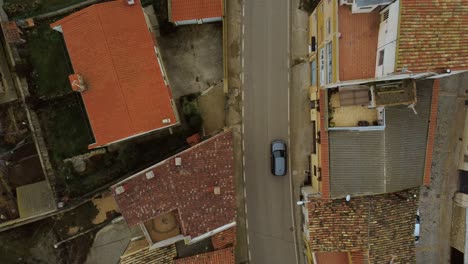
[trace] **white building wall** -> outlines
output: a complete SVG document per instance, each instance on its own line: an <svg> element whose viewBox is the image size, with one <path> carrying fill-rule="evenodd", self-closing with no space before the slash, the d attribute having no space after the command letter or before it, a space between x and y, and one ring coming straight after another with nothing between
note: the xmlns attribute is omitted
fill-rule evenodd
<svg viewBox="0 0 468 264"><path fill-rule="evenodd" d="M375 77L381 77L393 73L395 69L396 48L398 33L399 9L400 5L399 0L397 0L386 8L381 11L381 17L388 10L388 19L381 21L379 31L377 51L376 62L376 70ZM380 66L378 62L382 62L380 56L382 55L381 51L383 51L383 62Z"/></svg>

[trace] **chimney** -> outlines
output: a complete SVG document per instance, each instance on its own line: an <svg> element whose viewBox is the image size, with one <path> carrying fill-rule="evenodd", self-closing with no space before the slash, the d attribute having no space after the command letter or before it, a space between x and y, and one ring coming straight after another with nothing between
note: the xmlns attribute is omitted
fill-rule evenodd
<svg viewBox="0 0 468 264"><path fill-rule="evenodd" d="M182 162L181 157L176 157L175 160L175 165L177 166L181 166L182 164Z"/></svg>
<svg viewBox="0 0 468 264"><path fill-rule="evenodd" d="M84 81L83 77L79 74L72 74L70 75L69 76L69 80L73 91L80 92L84 92L87 88L84 82Z"/></svg>
<svg viewBox="0 0 468 264"><path fill-rule="evenodd" d="M145 174L146 175L146 179L148 180L154 178L154 174L153 171L150 171Z"/></svg>
<svg viewBox="0 0 468 264"><path fill-rule="evenodd" d="M214 189L214 194L216 195L220 195L221 191L220 193L220 187L219 186L215 186Z"/></svg>
<svg viewBox="0 0 468 264"><path fill-rule="evenodd" d="M122 186L120 186L116 188L115 189L115 194L119 195L120 194L121 194L125 192L125 188L122 184Z"/></svg>

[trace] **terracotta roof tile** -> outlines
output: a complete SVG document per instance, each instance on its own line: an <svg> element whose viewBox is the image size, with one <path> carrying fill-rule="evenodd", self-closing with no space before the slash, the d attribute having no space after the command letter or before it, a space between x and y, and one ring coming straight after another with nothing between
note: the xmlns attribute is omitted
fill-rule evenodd
<svg viewBox="0 0 468 264"><path fill-rule="evenodd" d="M4 33L5 39L8 43L15 44L20 44L25 43L25 41L22 37L22 32L20 29L14 21L10 21L6 22L1 22L1 25Z"/></svg>
<svg viewBox="0 0 468 264"><path fill-rule="evenodd" d="M235 245L236 239L236 227L233 227L214 235L211 238L214 249L220 249Z"/></svg>
<svg viewBox="0 0 468 264"><path fill-rule="evenodd" d="M424 185L427 186L430 184L431 179L431 175L433 156L433 150L434 146L435 136L437 125L437 117L438 105L439 93L440 79L435 79L433 86L431 104L429 124L428 132L428 136L426 150L426 154L424 170Z"/></svg>
<svg viewBox="0 0 468 264"><path fill-rule="evenodd" d="M171 102L171 96L169 87L165 85L159 64L156 55L151 34L148 29L141 6L138 0L130 7L123 1L112 1L93 5L79 11L52 24L51 27L61 27L74 71L82 76L87 87L86 91L82 92L82 97L85 105L96 142L90 148L101 146L177 123L176 117ZM170 119L170 123L163 123L163 119Z"/></svg>
<svg viewBox="0 0 468 264"><path fill-rule="evenodd" d="M329 167L330 169L329 162L330 159L329 154L329 137L328 132L326 128L326 124L328 123L328 119L326 117L325 112L327 108L326 104L327 98L325 97L326 93L326 90L320 90L320 101L319 99L320 115L320 163L321 169L320 173L321 179L321 186L322 198L326 199L330 198L330 182Z"/></svg>
<svg viewBox="0 0 468 264"><path fill-rule="evenodd" d="M199 19L210 18L217 18L222 17L223 10L222 5L222 0L170 0L171 4L171 15L172 21L179 21Z"/></svg>
<svg viewBox="0 0 468 264"><path fill-rule="evenodd" d="M375 76L376 58L380 18L379 11L374 11L370 13L360 14L353 14L349 5L340 5L338 9L338 19L340 35L339 42L339 80L342 81L372 78Z"/></svg>
<svg viewBox="0 0 468 264"><path fill-rule="evenodd" d="M174 244L167 247L161 248L151 249L150 250L146 242L146 247L142 248L130 253L125 252L120 259L120 264L162 264L162 263L166 264L173 263L173 259L177 256L176 248ZM147 240L142 240L145 242ZM135 242L131 242L131 244Z"/></svg>
<svg viewBox="0 0 468 264"><path fill-rule="evenodd" d="M310 236L309 243L311 251L318 252L369 251L369 263L389 263L393 255L397 257L393 263L415 263L415 244L413 235L415 222L415 215L417 208L417 200L412 195L420 193L417 188L400 192L370 196L352 197L350 202L346 202L345 199L329 200L318 200L308 203L309 213L309 228Z"/></svg>
<svg viewBox="0 0 468 264"><path fill-rule="evenodd" d="M173 262L176 264L234 264L235 262L234 251L233 247L229 247L231 248L227 248L202 254L201 254L186 258L178 259Z"/></svg>
<svg viewBox="0 0 468 264"><path fill-rule="evenodd" d="M213 137L191 148L161 162L135 175L112 187L113 193L122 214L130 226L149 220L163 213L173 210L178 209L182 232L186 236L194 238L217 228L235 221L236 209L236 196L234 188L234 177L232 135L231 130ZM115 194L115 188L122 186L126 189L122 194ZM152 171L154 175L153 179L146 179L146 173ZM180 158L181 165L175 165L176 158ZM214 187L219 187L220 194L215 194Z"/></svg>
<svg viewBox="0 0 468 264"><path fill-rule="evenodd" d="M468 40L466 36L468 35L468 0L401 0L401 4L399 34L399 43L397 55L397 63L396 67L399 72L404 66L413 72L434 71L448 68L453 69L457 69L468 68Z"/></svg>

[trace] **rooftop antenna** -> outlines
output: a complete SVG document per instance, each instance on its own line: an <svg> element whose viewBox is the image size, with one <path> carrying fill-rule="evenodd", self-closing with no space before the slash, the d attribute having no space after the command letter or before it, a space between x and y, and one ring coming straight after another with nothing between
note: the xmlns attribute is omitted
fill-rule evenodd
<svg viewBox="0 0 468 264"><path fill-rule="evenodd" d="M417 115L418 115L417 111L415 109L415 103L413 103L407 106L409 107L407 108L411 108L416 116Z"/></svg>

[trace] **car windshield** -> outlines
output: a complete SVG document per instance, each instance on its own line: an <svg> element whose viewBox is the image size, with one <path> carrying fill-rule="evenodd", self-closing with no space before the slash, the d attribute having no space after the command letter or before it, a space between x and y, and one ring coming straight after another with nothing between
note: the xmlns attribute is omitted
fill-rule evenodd
<svg viewBox="0 0 468 264"><path fill-rule="evenodd" d="M273 155L275 158L284 157L284 151L278 150L276 151L275 152L274 150Z"/></svg>

